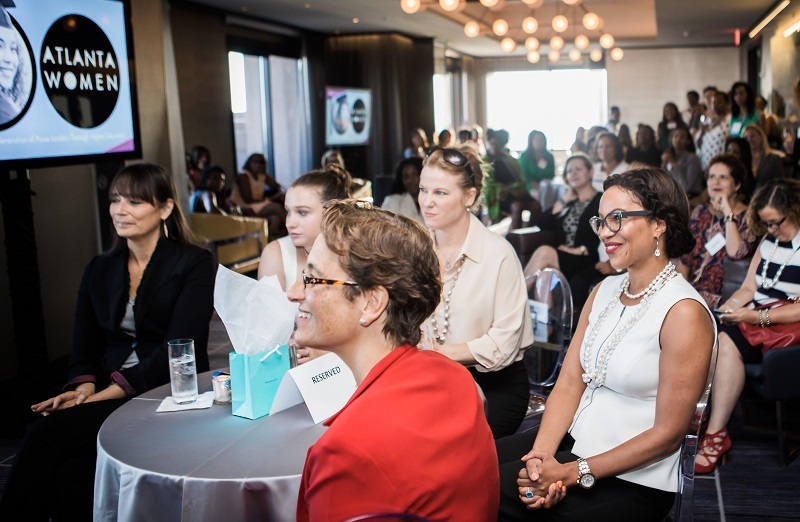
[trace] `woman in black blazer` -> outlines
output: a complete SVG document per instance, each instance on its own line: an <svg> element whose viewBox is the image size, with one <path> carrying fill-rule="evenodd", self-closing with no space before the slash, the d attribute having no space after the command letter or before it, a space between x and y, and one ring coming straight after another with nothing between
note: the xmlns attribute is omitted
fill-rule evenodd
<svg viewBox="0 0 800 522"><path fill-rule="evenodd" d="M117 236L112 250L93 259L86 268L78 295L72 351L63 393L32 406L33 411L45 416L31 425L18 453L0 507L0 520L91 519L97 433L104 420L117 408L132 397L170 381L166 341L177 338L194 338L198 373L209 368L207 352L208 326L213 308L214 262L209 252L192 244L192 237L178 204L173 180L161 167L149 164L137 164L125 168L113 179L110 190L110 212Z"/></svg>

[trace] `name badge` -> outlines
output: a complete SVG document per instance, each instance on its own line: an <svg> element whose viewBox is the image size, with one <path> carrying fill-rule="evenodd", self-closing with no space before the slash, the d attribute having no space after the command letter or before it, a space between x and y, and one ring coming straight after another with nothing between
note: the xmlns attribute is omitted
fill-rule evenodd
<svg viewBox="0 0 800 522"><path fill-rule="evenodd" d="M718 233L705 243L705 248L709 254L713 256L721 250L726 244L726 239L722 233Z"/></svg>
<svg viewBox="0 0 800 522"><path fill-rule="evenodd" d="M336 354L330 353L291 369L285 374L276 394L271 410L270 415L304 402L309 410L315 424L322 422L340 410L347 402L356 390L356 383L351 370Z"/></svg>
<svg viewBox="0 0 800 522"><path fill-rule="evenodd" d="M731 134L736 135L740 133L742 126L742 122L735 122L731 124Z"/></svg>
<svg viewBox="0 0 800 522"><path fill-rule="evenodd" d="M672 121L667 123L667 129L670 130L675 130L677 127L677 123Z"/></svg>

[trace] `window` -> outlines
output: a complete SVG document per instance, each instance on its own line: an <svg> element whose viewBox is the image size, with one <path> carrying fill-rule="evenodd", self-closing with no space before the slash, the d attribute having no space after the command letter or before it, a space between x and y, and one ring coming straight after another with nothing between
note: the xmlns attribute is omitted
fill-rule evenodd
<svg viewBox="0 0 800 522"><path fill-rule="evenodd" d="M229 68L231 92L231 101L237 166L241 168L250 154L258 152L264 154L268 160L269 170L278 182L285 186L311 168L313 162L310 156L310 121L308 115L308 100L304 62L298 59L275 56L268 57L229 52Z"/></svg>
<svg viewBox="0 0 800 522"><path fill-rule="evenodd" d="M488 73L486 81L487 109L487 126L493 129L507 129L510 134L509 149L521 151L527 147L527 137L531 130L540 130L546 135L549 149L568 150L574 141L577 128L582 126L588 130L591 126L605 123L607 99L607 75L605 69L570 69L547 71L511 71Z"/></svg>

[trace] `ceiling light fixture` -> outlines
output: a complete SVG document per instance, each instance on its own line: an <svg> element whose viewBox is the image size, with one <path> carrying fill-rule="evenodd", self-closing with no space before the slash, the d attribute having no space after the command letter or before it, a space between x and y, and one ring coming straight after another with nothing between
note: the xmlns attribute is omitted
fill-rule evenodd
<svg viewBox="0 0 800 522"><path fill-rule="evenodd" d="M508 30L508 24L505 20L500 18L494 21L492 25L492 29L494 33L498 36L503 36L507 34Z"/></svg>
<svg viewBox="0 0 800 522"><path fill-rule="evenodd" d="M540 53L534 50L533 50L527 53L527 60L531 63L535 63L539 62L541 58Z"/></svg>
<svg viewBox="0 0 800 522"><path fill-rule="evenodd" d="M401 8L405 13L409 14L413 14L419 11L421 6L421 0L401 0Z"/></svg>
<svg viewBox="0 0 800 522"><path fill-rule="evenodd" d="M580 4L582 0L561 0L567 5L572 6Z"/></svg>
<svg viewBox="0 0 800 522"><path fill-rule="evenodd" d="M537 20L534 16L530 16L523 19L522 26L523 31L528 34L534 34L538 29L539 25Z"/></svg>
<svg viewBox="0 0 800 522"><path fill-rule="evenodd" d="M528 37L525 41L525 45L526 49L531 50L536 50L539 48L540 44L539 40L532 36Z"/></svg>
<svg viewBox="0 0 800 522"><path fill-rule="evenodd" d="M568 19L563 15L557 15L552 19L551 24L554 30L559 33L564 32L568 28L569 24Z"/></svg>
<svg viewBox="0 0 800 522"><path fill-rule="evenodd" d="M564 47L564 43L563 38L559 37L561 36L556 35L551 38L549 42L550 46L553 50L560 50Z"/></svg>
<svg viewBox="0 0 800 522"><path fill-rule="evenodd" d="M797 18L785 31L784 29L783 35L784 37L788 37L792 35L794 33L800 31L800 18Z"/></svg>
<svg viewBox="0 0 800 522"><path fill-rule="evenodd" d="M485 6L490 8L495 6L498 4L499 0L480 0L480 3Z"/></svg>
<svg viewBox="0 0 800 522"><path fill-rule="evenodd" d="M480 33L480 25L475 21L468 21L464 27L464 31L466 36L472 38L477 37Z"/></svg>
<svg viewBox="0 0 800 522"><path fill-rule="evenodd" d="M586 12L582 19L583 26L588 30L596 30L600 28L601 24L601 19L596 13L592 12Z"/></svg>
<svg viewBox="0 0 800 522"><path fill-rule="evenodd" d="M582 55L579 49L574 48L569 51L568 56L569 59L574 62L578 62L581 58Z"/></svg>
<svg viewBox="0 0 800 522"><path fill-rule="evenodd" d="M611 49L610 55L613 60L618 61L622 60L624 53L622 49L618 47Z"/></svg>
<svg viewBox="0 0 800 522"><path fill-rule="evenodd" d="M525 4L529 5L531 8L535 9L541 7L544 2L544 0L522 0Z"/></svg>
<svg viewBox="0 0 800 522"><path fill-rule="evenodd" d="M749 38L753 39L763 28L767 25L781 12L790 4L790 0L783 0L768 13L748 34Z"/></svg>
<svg viewBox="0 0 800 522"><path fill-rule="evenodd" d="M615 40L611 34L605 33L599 39L600 45L604 48L609 49L614 46Z"/></svg>
<svg viewBox="0 0 800 522"><path fill-rule="evenodd" d="M579 49L584 50L589 47L590 42L587 36L582 34L575 37L574 42L575 46Z"/></svg>
<svg viewBox="0 0 800 522"><path fill-rule="evenodd" d="M512 38L508 37L504 38L501 42L501 47L504 51L509 53L513 52L516 48L516 43Z"/></svg>
<svg viewBox="0 0 800 522"><path fill-rule="evenodd" d="M439 0L439 5L443 10L448 11L455 11L459 6L459 0Z"/></svg>
<svg viewBox="0 0 800 522"><path fill-rule="evenodd" d="M560 52L554 49L548 52L548 60L552 62L558 62L560 59Z"/></svg>
<svg viewBox="0 0 800 522"><path fill-rule="evenodd" d="M603 54L601 50L597 49L593 49L590 53L589 55L590 59L594 62L598 62L603 58Z"/></svg>

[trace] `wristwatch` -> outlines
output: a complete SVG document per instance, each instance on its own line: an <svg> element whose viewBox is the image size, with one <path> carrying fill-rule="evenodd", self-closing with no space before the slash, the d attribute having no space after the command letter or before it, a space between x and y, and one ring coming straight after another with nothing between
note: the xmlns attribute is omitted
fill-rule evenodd
<svg viewBox="0 0 800 522"><path fill-rule="evenodd" d="M723 223L727 224L728 222L732 222L738 225L738 220L736 216L732 213L724 217Z"/></svg>
<svg viewBox="0 0 800 522"><path fill-rule="evenodd" d="M577 460L579 476L577 480L578 485L585 489L589 489L593 487L596 482L596 478L592 473L589 467L587 460L583 458L578 458Z"/></svg>
<svg viewBox="0 0 800 522"><path fill-rule="evenodd" d="M588 255L588 250L586 246L585 245L581 245L580 248L581 255Z"/></svg>

